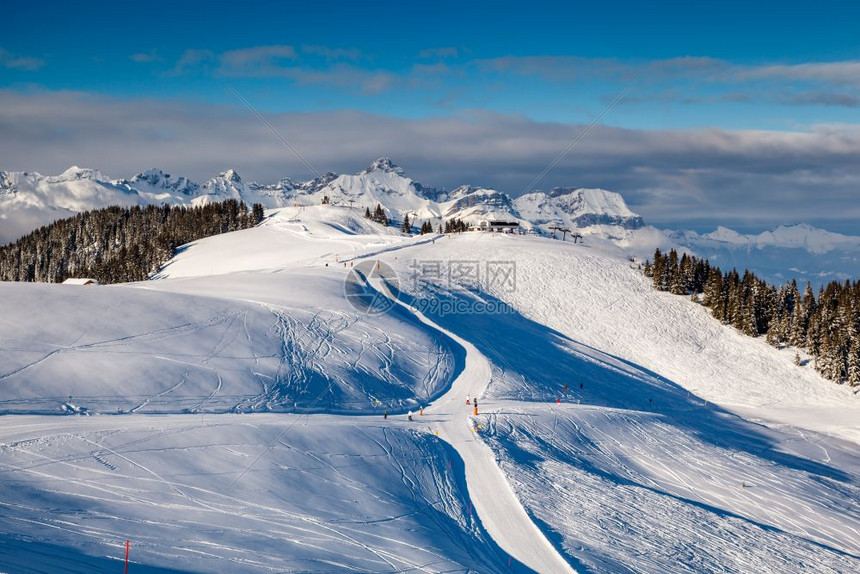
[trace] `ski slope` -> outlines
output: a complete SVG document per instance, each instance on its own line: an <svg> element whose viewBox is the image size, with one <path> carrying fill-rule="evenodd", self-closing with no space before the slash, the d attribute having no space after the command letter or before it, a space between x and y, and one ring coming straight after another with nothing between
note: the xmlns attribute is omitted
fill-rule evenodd
<svg viewBox="0 0 860 574"><path fill-rule="evenodd" d="M791 572L796 571L855 572L860 561L858 487L839 468L857 476L858 468L855 445L843 443L804 444L799 436L782 436L749 426L741 431L742 423L731 418L680 423L664 415L639 411L566 404L546 409L525 403L506 405L496 413L480 417L486 430L482 434L500 458L502 468L533 516L559 535L565 551L582 571L641 572ZM723 432L718 440L702 431Z"/></svg>
<svg viewBox="0 0 860 574"><path fill-rule="evenodd" d="M0 563L5 572L119 572L126 540L131 540L131 572L301 572L507 571L508 556L499 550L470 511L460 456L443 442L400 421L342 418L337 416L259 415L194 415L98 417L5 417L0 420L0 484L4 493L0 509ZM275 440L266 457L230 489L230 482Z"/></svg>
<svg viewBox="0 0 860 574"><path fill-rule="evenodd" d="M342 297L342 278L266 274L260 278L228 275L204 288L222 292L220 297L117 286L93 288L64 285L0 284L0 297L10 303L1 320L0 413L57 413L70 395L75 403L96 413L111 414L118 412L149 413L288 411L372 412L385 408L405 408L444 392L455 369L456 357L445 339L425 329L407 313L368 317L360 315ZM196 282L182 280L175 286L194 293ZM323 307L308 299L309 293L332 301ZM232 291L238 298L223 298Z"/></svg>
<svg viewBox="0 0 860 574"><path fill-rule="evenodd" d="M113 571L129 538L137 571L481 571L852 571L860 568L860 505L857 396L791 363L792 354L739 335L684 298L655 292L616 250L536 238L480 235L406 237L368 222L347 207L273 209L262 226L186 245L152 282L108 287L1 284L0 299L8 304L0 321L0 382L4 390L0 422L0 488L9 493L0 504L0 565L14 571ZM402 303L383 316L353 310L343 296L343 283L354 263L380 260L396 269L401 281L384 289ZM488 281L487 262L516 261L515 288ZM483 271L476 282L447 273L451 261L474 262ZM425 302L461 304L464 310L506 303L504 312L446 312ZM444 272L434 277L414 273L421 262L440 263ZM479 397L480 415L472 416L465 396ZM66 410L85 408L94 416L54 416Z"/></svg>
<svg viewBox="0 0 860 574"><path fill-rule="evenodd" d="M526 566L538 572L573 572L569 565L531 520L496 462L490 449L474 435L479 432L478 424L466 417L473 407L467 404L465 398L470 398L479 407L477 400L485 391L491 376L491 364L472 344L437 324L418 311L414 311L422 322L446 334L465 350L465 363L462 371L452 384L448 392L437 400L428 411L435 416L442 416L436 434L451 444L464 459L466 479L471 499L486 528L497 544L512 556L520 558ZM386 290L386 296L394 297L390 290ZM409 308L401 300L400 305Z"/></svg>
<svg viewBox="0 0 860 574"><path fill-rule="evenodd" d="M570 353L556 351L557 346L597 349L665 377L695 395L753 419L776 425L791 425L860 443L860 395L849 388L821 378L810 363L801 368L793 364L794 349L774 349L761 338L752 339L712 319L708 309L691 303L687 298L653 290L636 265L619 256L618 251L604 242L590 241L585 245L536 238L486 234L465 234L410 250L415 261L513 261L516 266L516 284L513 290L491 283L479 294L485 300L506 302L520 317L483 314L462 321L466 338L487 341L486 355L521 358L510 376L497 381L489 388L494 397L531 400L554 399L559 386L580 382L575 373L561 373L549 382L540 368L549 353L563 363ZM400 262L381 257L396 267L402 277L409 274L409 262L402 257ZM535 348L534 341L556 341ZM516 330L507 326L514 321Z"/></svg>

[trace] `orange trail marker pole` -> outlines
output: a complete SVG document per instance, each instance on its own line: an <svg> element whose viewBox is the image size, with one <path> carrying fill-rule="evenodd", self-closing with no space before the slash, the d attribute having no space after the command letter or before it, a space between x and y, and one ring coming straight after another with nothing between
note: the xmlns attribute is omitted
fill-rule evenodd
<svg viewBox="0 0 860 574"><path fill-rule="evenodd" d="M126 541L125 562L125 574L128 574L128 565L129 551L130 541L128 540Z"/></svg>

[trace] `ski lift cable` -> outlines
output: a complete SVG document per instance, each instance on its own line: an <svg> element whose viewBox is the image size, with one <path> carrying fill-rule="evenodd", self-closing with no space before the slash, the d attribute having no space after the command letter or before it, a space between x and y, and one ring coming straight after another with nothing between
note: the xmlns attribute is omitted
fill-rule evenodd
<svg viewBox="0 0 860 574"><path fill-rule="evenodd" d="M634 80L578 135L536 178L522 191L526 193L536 186L557 163L566 156L568 152L582 140L602 119L611 110L620 102L635 85L638 80Z"/></svg>
<svg viewBox="0 0 860 574"><path fill-rule="evenodd" d="M299 420L310 411L323 396L331 389L336 380L332 380L326 389L316 397L316 399L302 412L298 414L295 418L267 447L255 460L251 462L227 488L228 492L238 482L274 447Z"/></svg>
<svg viewBox="0 0 860 574"><path fill-rule="evenodd" d="M283 137L234 87L228 83L226 83L227 88L232 91L235 96L285 145L299 160L319 178L322 179L322 175Z"/></svg>
<svg viewBox="0 0 860 574"><path fill-rule="evenodd" d="M323 177L279 132L229 83L224 83L227 87L275 136L311 171L322 181ZM380 238L384 239L380 233L371 227L371 231ZM342 199L344 196L341 190L337 190ZM352 204L349 211L354 212ZM355 201L353 198L351 202Z"/></svg>
<svg viewBox="0 0 860 574"><path fill-rule="evenodd" d="M539 183L567 154L570 150L578 144L606 115L610 111L621 101L638 82L638 78L636 78L620 93L616 97L571 143L543 170L535 177L522 192L526 193ZM480 233L470 246L473 245L484 236L484 233Z"/></svg>

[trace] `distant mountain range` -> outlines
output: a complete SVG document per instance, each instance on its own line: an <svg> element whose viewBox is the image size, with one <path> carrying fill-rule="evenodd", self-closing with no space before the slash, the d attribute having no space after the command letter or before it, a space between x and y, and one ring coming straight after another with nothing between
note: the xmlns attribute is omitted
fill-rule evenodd
<svg viewBox="0 0 860 574"><path fill-rule="evenodd" d="M261 204L266 208L319 204L327 196L331 203L362 210L381 204L393 221L408 215L413 221L459 219L474 223L481 219L517 221L523 229L551 234L550 226L573 228L586 237L608 241L635 256L648 257L655 247L687 249L724 267L751 268L775 282L793 278L814 282L860 277L860 238L833 233L804 224L782 226L757 235L743 235L722 226L708 235L689 231L660 230L645 224L642 217L630 210L620 194L601 189L563 188L531 192L515 198L497 190L465 185L448 192L416 183L388 158L380 158L356 175L328 173L311 181L295 182L286 177L273 184L246 183L235 170L228 170L202 184L153 168L126 179L110 179L97 170L73 167L54 177L31 172L0 172L0 242L9 242L42 225L79 212L115 205L129 206L166 203L191 206L232 199Z"/></svg>

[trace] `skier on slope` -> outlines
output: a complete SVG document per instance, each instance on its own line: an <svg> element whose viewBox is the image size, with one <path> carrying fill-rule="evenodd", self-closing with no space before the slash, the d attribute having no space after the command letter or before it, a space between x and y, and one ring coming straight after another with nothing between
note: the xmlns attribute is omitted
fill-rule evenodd
<svg viewBox="0 0 860 574"><path fill-rule="evenodd" d="M408 411L408 420L411 421L413 420L412 411Z"/></svg>
<svg viewBox="0 0 860 574"><path fill-rule="evenodd" d="M467 394L466 400L466 404L469 405L471 404L471 400L470 395Z"/></svg>

